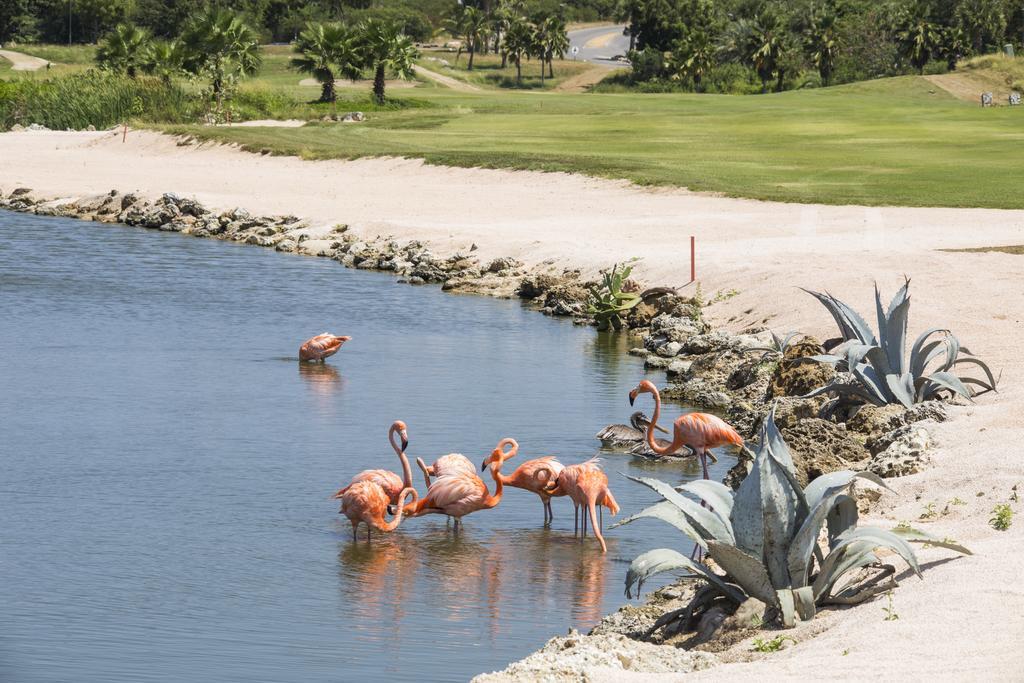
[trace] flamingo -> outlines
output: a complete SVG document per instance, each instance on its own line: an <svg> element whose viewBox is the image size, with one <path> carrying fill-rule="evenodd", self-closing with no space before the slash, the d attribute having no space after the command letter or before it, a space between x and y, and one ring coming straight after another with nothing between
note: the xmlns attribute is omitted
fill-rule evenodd
<svg viewBox="0 0 1024 683"><path fill-rule="evenodd" d="M588 512L591 524L604 552L608 550L600 528L604 517L599 521L597 517L597 506L607 507L613 516L618 514L620 509L608 486L608 479L598 464L597 457L585 462L567 466L551 481L551 469L540 467L536 475L538 480L548 482L545 491L550 496L568 495L576 507L577 519L574 533L579 531L578 513L581 506L586 506L582 524L582 535L586 535Z"/></svg>
<svg viewBox="0 0 1024 683"><path fill-rule="evenodd" d="M351 337L347 336L337 336L330 333L324 333L313 337L302 344L299 350L299 362L314 361L325 362L325 359L335 354L345 342L350 341Z"/></svg>
<svg viewBox="0 0 1024 683"><path fill-rule="evenodd" d="M375 528L382 533L390 533L401 523L405 506L404 501L411 496L413 505L419 496L413 487L404 488L399 494L397 504L389 504L389 497L383 488L374 481L366 480L356 482L347 488L341 498L342 502L339 513L348 517L352 525L353 541L357 541L357 529L360 522L365 523L367 527L367 541L371 541L371 530ZM394 514L390 523L385 520L385 512Z"/></svg>
<svg viewBox="0 0 1024 683"><path fill-rule="evenodd" d="M424 497L415 502L406 505L405 514L411 517L416 517L428 514L444 514L454 519L454 528L456 532L461 526L461 517L479 510L493 508L499 504L503 495L503 484L500 473L502 461L489 458L481 464L481 470L485 470L489 467L495 483L494 495L489 494L486 484L475 472L456 471L437 477L430 485Z"/></svg>
<svg viewBox="0 0 1024 683"><path fill-rule="evenodd" d="M687 446L701 458L704 479L709 479L707 460L709 449L731 444L743 447L745 442L735 429L716 416L705 413L694 412L676 418L673 425L673 439L668 445L660 444L654 438L654 428L660 415L661 400L657 388L649 380L643 380L628 394L631 406L640 393L650 393L654 396L655 406L652 420L647 429L646 442L651 451L658 455L667 455Z"/></svg>
<svg viewBox="0 0 1024 683"><path fill-rule="evenodd" d="M644 441L647 428L651 422L641 410L630 415L629 424L614 424L606 426L594 436L602 442L602 446L610 448L623 448L633 446ZM667 433L665 429L655 424L655 429L663 433Z"/></svg>
<svg viewBox="0 0 1024 683"><path fill-rule="evenodd" d="M397 504L404 489L412 487L412 472L405 451L408 446L407 426L402 420L395 420L389 429L388 440L400 459L403 473L401 478L396 474L388 470L379 469L365 470L359 473L350 481L349 485L337 491L331 498L342 499L347 491L358 482L371 481L379 485L387 496L391 504ZM395 443L394 436L397 432L401 439L401 446Z"/></svg>
<svg viewBox="0 0 1024 683"><path fill-rule="evenodd" d="M525 462L509 475L504 475L499 472L498 476L504 485L523 489L537 494L540 498L544 507L544 526L549 526L553 520L553 512L551 506L551 495L545 491L545 485L549 482L537 480L536 474L539 469L546 469L549 473L549 478L556 478L565 467L552 456L539 457ZM499 442L489 458L484 461L484 465L493 462L503 463L517 454L519 446L513 438L505 438ZM506 446L511 447L509 451L504 450Z"/></svg>
<svg viewBox="0 0 1024 683"><path fill-rule="evenodd" d="M418 466L422 470L427 488L431 487L431 477L440 477L459 472L475 474L476 470L475 466L469 459L462 455L457 453L452 453L439 457L432 465L427 466L423 460L418 457L416 461Z"/></svg>

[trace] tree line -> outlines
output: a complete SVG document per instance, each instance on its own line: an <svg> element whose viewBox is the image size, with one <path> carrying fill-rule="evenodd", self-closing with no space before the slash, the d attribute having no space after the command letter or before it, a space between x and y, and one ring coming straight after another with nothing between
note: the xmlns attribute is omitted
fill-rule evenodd
<svg viewBox="0 0 1024 683"><path fill-rule="evenodd" d="M934 61L942 69L955 69L958 59L997 50L1007 43L1019 45L1024 35L1024 3L1014 0L645 0L619 0L614 17L628 26L632 82L661 82L696 91L707 90L711 77L719 81L715 87L728 89L728 79L754 77L763 92L801 85L795 80L804 73L816 74L821 86L913 71L922 72Z"/></svg>

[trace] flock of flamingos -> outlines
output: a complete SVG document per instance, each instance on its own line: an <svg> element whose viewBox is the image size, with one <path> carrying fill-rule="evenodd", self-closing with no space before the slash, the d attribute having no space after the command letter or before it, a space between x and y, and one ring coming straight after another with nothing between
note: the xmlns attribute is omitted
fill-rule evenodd
<svg viewBox="0 0 1024 683"><path fill-rule="evenodd" d="M463 455L455 453L442 456L429 466L419 457L417 463L424 476L427 492L421 497L413 484L411 467L405 452L408 446L407 425L396 419L389 429L388 439L401 463L402 475L383 469L363 470L332 497L341 500L341 512L351 521L354 541L360 523L367 525L367 540L373 528L384 534L395 530L404 518L443 513L454 520L454 530L459 530L464 515L498 506L506 485L535 493L542 501L545 527L553 520L552 497L567 496L573 502L576 516L575 532L585 536L589 522L604 552L607 547L601 532L604 507L614 515L620 510L596 458L575 465L564 465L551 456L527 460L508 476L500 472L504 463L517 455L519 446L515 439L503 438L481 464L481 472L489 470L494 483L493 495L477 472L475 464ZM631 406L641 392L652 394L655 406L652 419L648 420L640 413L633 413L630 425L610 425L596 435L606 446L631 447L634 452L660 456L680 453L685 448L701 459L704 479L709 478L707 460L710 449L730 444L742 447L745 443L735 429L716 416L703 413L689 413L675 419L672 441L655 438L655 430L666 431L657 425L661 406L658 390L650 381L644 380L628 393ZM308 340L299 349L300 362L323 362L338 351L350 337L324 333Z"/></svg>

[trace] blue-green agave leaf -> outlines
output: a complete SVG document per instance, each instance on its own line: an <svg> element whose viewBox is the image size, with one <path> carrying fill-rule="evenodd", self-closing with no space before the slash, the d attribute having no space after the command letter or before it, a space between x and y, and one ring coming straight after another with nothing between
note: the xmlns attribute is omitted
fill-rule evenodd
<svg viewBox="0 0 1024 683"><path fill-rule="evenodd" d="M733 505L734 492L731 488L717 481L699 479L676 487L677 491L690 493L703 500L710 505L713 512L717 513L725 525L731 525L730 516Z"/></svg>
<svg viewBox="0 0 1024 683"><path fill-rule="evenodd" d="M931 374L927 377L927 381L938 386L933 386L925 389L925 399L929 398L943 389L948 389L966 398L971 399L973 395L960 379L951 373L942 371L938 371Z"/></svg>
<svg viewBox="0 0 1024 683"><path fill-rule="evenodd" d="M833 548L843 534L857 526L859 519L859 513L855 499L848 495L843 494L837 498L827 518L829 549Z"/></svg>
<svg viewBox="0 0 1024 683"><path fill-rule="evenodd" d="M877 556L873 554L874 545L873 541L851 541L844 545L835 547L826 557L812 586L815 601L819 602L828 596L837 580L849 571L877 561Z"/></svg>
<svg viewBox="0 0 1024 683"><path fill-rule="evenodd" d="M787 588L776 590L776 603L780 611L782 622L784 628L790 628L794 627L796 622L795 601L792 590Z"/></svg>
<svg viewBox="0 0 1024 683"><path fill-rule="evenodd" d="M808 506L813 508L823 497L826 491L835 487L846 486L858 478L863 478L890 491L892 490L879 476L869 471L862 471L845 470L825 474L817 477L803 490Z"/></svg>
<svg viewBox="0 0 1024 683"><path fill-rule="evenodd" d="M625 582L627 597L632 598L634 583L636 595L639 596L643 583L656 574L679 569L685 569L700 577L704 578L721 590L725 595L735 602L740 603L744 600L745 596L704 565L696 562L674 550L668 549L655 549L642 554L633 560L627 571Z"/></svg>
<svg viewBox="0 0 1024 683"><path fill-rule="evenodd" d="M703 548L707 550L707 544L705 539L699 531L691 524L689 519L679 508L669 501L661 501L617 522L608 528L614 528L631 523L639 519L646 518L658 519L670 524L678 529Z"/></svg>
<svg viewBox="0 0 1024 683"><path fill-rule="evenodd" d="M953 540L939 538L928 533L912 527L906 526L898 526L891 530L894 534L912 543L919 543L949 549L965 555L973 555L972 551Z"/></svg>
<svg viewBox="0 0 1024 683"><path fill-rule="evenodd" d="M729 543L735 542L732 530L722 520L717 514L675 491L671 485L656 479L625 475L629 479L646 486L657 492L683 512L694 529L706 540L717 540Z"/></svg>
<svg viewBox="0 0 1024 683"><path fill-rule="evenodd" d="M709 555L726 573L727 577L740 586L747 594L760 600L770 605L775 604L775 590L762 562L758 559L746 553L734 546L711 541L709 545Z"/></svg>
<svg viewBox="0 0 1024 683"><path fill-rule="evenodd" d="M816 614L816 610L813 590L811 586L804 586L793 590L794 601L797 614L802 621L811 621Z"/></svg>

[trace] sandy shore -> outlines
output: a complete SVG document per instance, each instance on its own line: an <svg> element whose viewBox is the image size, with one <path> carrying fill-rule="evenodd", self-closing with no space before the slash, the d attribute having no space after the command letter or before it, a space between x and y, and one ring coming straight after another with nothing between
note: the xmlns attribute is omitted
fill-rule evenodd
<svg viewBox="0 0 1024 683"><path fill-rule="evenodd" d="M438 254L479 245L479 257L514 256L530 265L549 260L591 271L630 257L641 257L636 274L649 284L685 285L689 278L689 236L697 236L698 276L706 293L736 289L738 293L708 309L713 321L735 331L757 323L830 337L833 324L823 308L796 287L827 289L866 312L872 311L872 281L889 293L907 276L912 277L911 335L931 325L950 325L964 344L1002 373L1001 394L981 397L976 405L952 410L954 419L935 427L934 466L920 474L892 481L899 498L884 498L879 511L889 521L916 521L929 501L941 509L956 496L968 503L923 526L972 547L975 556L947 561L948 554L927 549L925 580L904 580L894 599L901 619L884 622L880 603L819 615L811 629L835 625L794 648L747 662L732 662L690 677L842 677L1019 679L1024 668L1024 591L1018 579L1024 569L1024 504L1014 504L1017 517L1009 531L997 532L987 524L994 504L1006 502L1015 483L1024 495L1024 459L1020 444L1024 414L1024 361L1016 347L1024 332L1024 257L995 253L950 253L938 249L1024 243L1024 211L880 208L784 204L725 198L676 190L646 190L624 183L570 175L431 167L410 159L307 162L292 158L254 156L224 147L178 146L172 138L132 130L126 143L109 133L8 133L0 135L0 188L29 187L44 196L80 196L116 189L154 196L167 192L194 197L213 209L243 207L256 214L295 214L316 224L348 223L357 233L425 240Z"/></svg>

